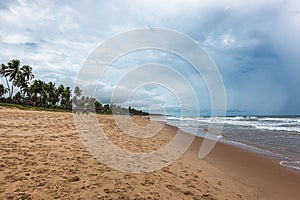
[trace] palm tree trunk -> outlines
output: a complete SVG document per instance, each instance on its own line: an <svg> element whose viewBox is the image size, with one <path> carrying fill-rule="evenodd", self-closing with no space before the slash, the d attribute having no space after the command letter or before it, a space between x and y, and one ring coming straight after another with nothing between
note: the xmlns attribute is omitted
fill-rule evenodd
<svg viewBox="0 0 300 200"><path fill-rule="evenodd" d="M8 91L9 92L9 96L11 96L10 91L11 93L9 83L7 77L5 77L6 82Z"/></svg>
<svg viewBox="0 0 300 200"><path fill-rule="evenodd" d="M14 88L12 83L11 92L10 98L12 98L13 92L13 88Z"/></svg>

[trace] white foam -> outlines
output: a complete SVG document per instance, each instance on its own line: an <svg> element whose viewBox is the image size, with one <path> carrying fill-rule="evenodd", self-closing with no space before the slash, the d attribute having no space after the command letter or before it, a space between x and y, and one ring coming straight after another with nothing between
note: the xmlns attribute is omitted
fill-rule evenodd
<svg viewBox="0 0 300 200"><path fill-rule="evenodd" d="M181 120L182 118L175 117L171 117L169 116L165 118L168 120Z"/></svg>
<svg viewBox="0 0 300 200"><path fill-rule="evenodd" d="M223 135L220 135L216 137L219 139L224 138Z"/></svg>
<svg viewBox="0 0 300 200"><path fill-rule="evenodd" d="M255 129L270 130L284 131L295 132L300 132L300 127L289 127L285 126L287 127L269 126L255 126Z"/></svg>
<svg viewBox="0 0 300 200"><path fill-rule="evenodd" d="M198 126L197 122L203 124L225 124L234 126L238 126L251 127L256 129L265 130L272 130L292 132L300 132L300 119L298 118L291 118L269 117L261 117L249 116L243 117L239 116L233 117L193 117L195 118L189 117L171 117L171 116L166 118L167 120L174 121L182 122L185 124L182 126L187 126L187 124L191 126Z"/></svg>
<svg viewBox="0 0 300 200"><path fill-rule="evenodd" d="M299 118L285 118L281 117L283 118L275 117L264 117L262 118L258 118L259 121L285 121L289 122L292 121L296 121L300 120Z"/></svg>
<svg viewBox="0 0 300 200"><path fill-rule="evenodd" d="M300 170L300 161L280 161L280 165L291 168L298 170ZM292 165L294 164L297 166Z"/></svg>

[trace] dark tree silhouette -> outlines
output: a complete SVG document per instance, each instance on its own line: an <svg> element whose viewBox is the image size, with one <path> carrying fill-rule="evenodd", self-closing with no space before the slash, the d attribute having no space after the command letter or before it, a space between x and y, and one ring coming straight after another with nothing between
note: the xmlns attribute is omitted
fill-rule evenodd
<svg viewBox="0 0 300 200"><path fill-rule="evenodd" d="M8 66L7 68L7 65L3 64L1 64L0 72L0 76L1 78L5 78L6 82L7 90L9 94L10 97L10 86L8 80L8 75L9 77L7 70Z"/></svg>
<svg viewBox="0 0 300 200"><path fill-rule="evenodd" d="M7 87L6 89L1 83L0 85L0 97L1 97L7 93L8 91Z"/></svg>
<svg viewBox="0 0 300 200"><path fill-rule="evenodd" d="M53 108L59 108L71 110L73 106L75 112L79 111L85 113L93 112L105 114L136 115L147 115L149 114L130 107L128 109L112 103L103 105L93 97L86 96L82 96L82 91L77 85L74 89L74 95L72 99L72 92L70 87L66 87L62 84L57 87L54 82L46 82L42 80L34 80L34 75L32 72L32 68L28 65L24 65L20 68L20 60L14 59L5 64L1 64L0 73L0 78L5 78L7 88L0 84L0 97L3 97L7 92L9 97L7 98L0 98L1 102L17 103L35 106ZM20 88L18 92L14 94L14 87Z"/></svg>
<svg viewBox="0 0 300 200"><path fill-rule="evenodd" d="M14 59L9 62L8 61L6 72L5 71L6 76L10 77L8 78L11 83L12 83L11 85L9 97L12 98L14 87L15 86L16 86L18 82L18 78L20 75L20 61L16 59Z"/></svg>

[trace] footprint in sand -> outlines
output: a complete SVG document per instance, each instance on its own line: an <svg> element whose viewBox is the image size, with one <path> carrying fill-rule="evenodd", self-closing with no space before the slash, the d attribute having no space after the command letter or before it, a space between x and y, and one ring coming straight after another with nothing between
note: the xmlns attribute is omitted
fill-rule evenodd
<svg viewBox="0 0 300 200"><path fill-rule="evenodd" d="M143 186L148 186L156 184L155 183L155 181L154 180L149 178L145 178L144 182L140 184Z"/></svg>
<svg viewBox="0 0 300 200"><path fill-rule="evenodd" d="M175 191L179 191L180 189L174 185L173 185L168 184L164 186L170 190Z"/></svg>

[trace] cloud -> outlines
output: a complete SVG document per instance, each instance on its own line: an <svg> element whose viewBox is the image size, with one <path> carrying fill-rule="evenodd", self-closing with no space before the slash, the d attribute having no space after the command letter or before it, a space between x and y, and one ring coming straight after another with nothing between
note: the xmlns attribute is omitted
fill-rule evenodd
<svg viewBox="0 0 300 200"><path fill-rule="evenodd" d="M300 3L296 1L276 1L272 0L262 1L254 0L221 2L216 0L210 1L203 1L191 0L185 1L175 0L171 2L166 0L154 1L71 1L28 1L24 0L10 1L0 1L0 62L5 63L14 58L20 59L22 63L31 65L37 78L71 85L82 65L91 52L102 42L116 34L136 28L145 27L151 28L156 27L170 28L182 32L196 41L207 51L218 67L222 75L227 93L228 109L245 111L245 113L292 114L300 114L300 93L299 89L300 57L298 49L300 45L300 17L299 13ZM120 59L111 66L107 75L98 86L99 98L103 101L108 102L111 93L120 77L132 67L149 63L159 63L171 66L184 75L198 92L197 96L201 102L201 108L209 109L210 105L209 95L204 82L188 66L186 62L169 54L148 51L139 54L134 52L130 55ZM143 96L153 103L169 102L170 108L175 110L176 104L171 97L162 95L164 89L157 87L153 89L149 86L139 90L132 101L146 109L148 104L143 102ZM169 79L170 83L177 87L179 93L188 97L184 92L184 88L174 80ZM156 78L165 79L164 73L154 72L147 75ZM147 76L141 73L134 77L142 77ZM118 101L122 104L122 94Z"/></svg>

